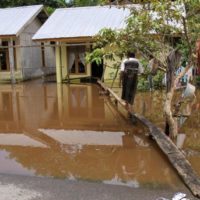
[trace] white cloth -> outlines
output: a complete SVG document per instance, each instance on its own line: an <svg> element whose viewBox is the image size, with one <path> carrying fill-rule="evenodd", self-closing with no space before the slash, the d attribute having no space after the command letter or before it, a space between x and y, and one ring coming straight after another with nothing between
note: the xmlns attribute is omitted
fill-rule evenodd
<svg viewBox="0 0 200 200"><path fill-rule="evenodd" d="M79 57L81 62L82 62L83 65L85 65L85 56L84 52L80 52L82 53L79 53Z"/></svg>
<svg viewBox="0 0 200 200"><path fill-rule="evenodd" d="M69 54L69 62L68 60L69 66L69 67L70 72L75 61L75 53L72 51L70 51Z"/></svg>
<svg viewBox="0 0 200 200"><path fill-rule="evenodd" d="M125 62L128 61L132 61L130 60L135 61L139 63L138 74L142 74L144 71L144 69L142 65L139 61L138 59L134 58L127 58L123 60L121 64L120 69L122 71L124 71L125 67Z"/></svg>

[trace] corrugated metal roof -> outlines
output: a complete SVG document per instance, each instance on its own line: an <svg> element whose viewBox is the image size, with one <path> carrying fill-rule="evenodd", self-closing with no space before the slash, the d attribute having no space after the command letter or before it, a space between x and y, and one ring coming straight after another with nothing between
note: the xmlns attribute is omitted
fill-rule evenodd
<svg viewBox="0 0 200 200"><path fill-rule="evenodd" d="M29 23L34 17L38 15L43 8L43 5L36 5L34 6L27 6L11 8L0 9L0 36L13 35L18 35L25 25Z"/></svg>
<svg viewBox="0 0 200 200"><path fill-rule="evenodd" d="M92 7L81 7L71 8L57 9L35 35L32 39L52 39L63 38L84 37L88 37L93 36L99 32L103 28L120 29L125 26L125 20L128 16L130 12L129 9L119 8L115 7L103 6L96 6Z"/></svg>

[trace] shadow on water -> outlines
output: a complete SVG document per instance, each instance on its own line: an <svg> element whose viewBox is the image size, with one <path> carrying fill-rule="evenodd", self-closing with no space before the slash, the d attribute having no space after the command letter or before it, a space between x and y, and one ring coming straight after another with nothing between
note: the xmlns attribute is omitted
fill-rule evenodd
<svg viewBox="0 0 200 200"><path fill-rule="evenodd" d="M17 174L37 176L45 176L78 180L100 181L109 184L115 184L126 185L132 187L146 186L151 187L168 187L177 188L182 187L182 183L177 176L166 159L154 143L146 136L144 127L137 125L133 126L131 122L122 117L104 96L99 96L99 88L95 85L69 85L43 84L37 81L20 84L13 87L9 85L0 85L0 173Z"/></svg>

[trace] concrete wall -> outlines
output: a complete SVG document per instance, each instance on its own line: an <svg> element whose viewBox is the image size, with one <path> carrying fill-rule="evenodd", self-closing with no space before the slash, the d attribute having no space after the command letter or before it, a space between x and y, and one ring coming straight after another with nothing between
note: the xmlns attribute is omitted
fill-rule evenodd
<svg viewBox="0 0 200 200"><path fill-rule="evenodd" d="M42 67L45 74L45 75L54 74L56 73L56 67L55 52L55 47L48 47L49 44L50 46L50 42L47 42L43 45L47 45L47 47L45 47L45 58L46 66L44 67Z"/></svg>
<svg viewBox="0 0 200 200"><path fill-rule="evenodd" d="M28 79L41 76L44 75L55 73L55 55L54 51L52 47L45 47L45 57L46 67L42 66L42 58L41 47L27 47L25 48L21 48L20 50L20 54L21 54L19 58L20 59L20 63L22 70L23 79ZM26 27L20 35L20 45L22 46L26 46L41 45L41 43L35 42L32 41L32 37L41 26L41 22L36 18L35 20Z"/></svg>

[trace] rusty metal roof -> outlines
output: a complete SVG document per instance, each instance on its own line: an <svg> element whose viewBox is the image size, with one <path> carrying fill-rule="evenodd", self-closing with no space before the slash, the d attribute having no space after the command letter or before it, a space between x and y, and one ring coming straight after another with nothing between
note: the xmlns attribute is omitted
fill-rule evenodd
<svg viewBox="0 0 200 200"><path fill-rule="evenodd" d="M81 37L90 37L95 35L103 28L119 29L124 28L126 24L125 20L129 15L130 12L129 9L106 6L94 6L92 7L83 7L69 8L57 9L35 35L33 39L37 40L48 39L70 38Z"/></svg>
<svg viewBox="0 0 200 200"><path fill-rule="evenodd" d="M33 6L26 6L20 7L8 8L0 9L0 36L6 36L11 35L18 36L23 28L33 20L43 9L43 5L35 5Z"/></svg>

